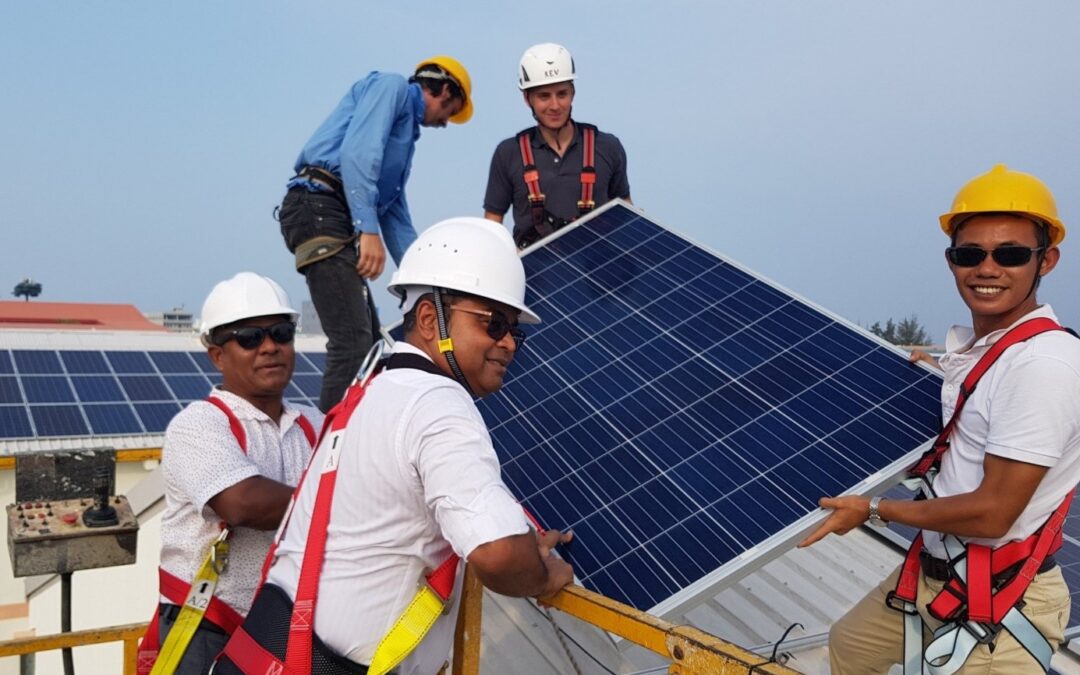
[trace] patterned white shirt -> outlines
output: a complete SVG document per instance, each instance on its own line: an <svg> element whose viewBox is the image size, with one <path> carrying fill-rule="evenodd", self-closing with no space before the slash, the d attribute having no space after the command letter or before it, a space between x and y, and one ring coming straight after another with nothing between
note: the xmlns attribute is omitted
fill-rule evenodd
<svg viewBox="0 0 1080 675"><path fill-rule="evenodd" d="M425 568L435 569L454 552L464 558L482 544L530 530L522 510L501 479L501 470L487 427L469 394L455 380L413 368L390 369L376 376L350 418L343 439L316 610L315 632L331 649L357 663L369 664L378 644L412 598ZM324 446L316 454L267 580L294 598L321 469L328 453ZM456 617L456 608L439 618L419 647L394 671L402 675L429 675L438 671L449 653ZM394 352L423 353L404 342L397 343ZM460 595L461 565L452 600L455 606Z"/></svg>
<svg viewBox="0 0 1080 675"><path fill-rule="evenodd" d="M206 503L227 488L251 476L260 475L291 486L297 484L313 450L297 420L302 413L318 433L323 416L317 409L286 403L279 425L245 399L216 387L211 395L226 403L243 426L247 442L246 455L230 427L228 417L217 406L205 401L193 402L175 416L167 427L162 457L162 469L165 486L165 507L161 528L161 567L184 581L192 580L205 558L210 543L218 536L221 519ZM228 568L220 578L215 595L243 615L248 611L261 574L262 564L273 538L273 532L240 527L234 529L231 539Z"/></svg>

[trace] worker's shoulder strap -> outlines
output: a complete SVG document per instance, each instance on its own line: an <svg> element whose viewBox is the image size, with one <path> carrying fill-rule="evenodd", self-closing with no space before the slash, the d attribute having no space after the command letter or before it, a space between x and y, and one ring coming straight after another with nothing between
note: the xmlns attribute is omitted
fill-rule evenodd
<svg viewBox="0 0 1080 675"><path fill-rule="evenodd" d="M949 447L949 439L965 404L973 392L982 377L1008 348L1046 332L1063 329L1056 321L1043 317L1028 320L1014 327L993 344L978 361L963 381L952 416L944 426L930 449L908 471L908 477L921 478L940 465L941 459Z"/></svg>
<svg viewBox="0 0 1080 675"><path fill-rule="evenodd" d="M247 454L247 438L245 430L242 424L236 415L228 405L222 400L214 396L208 396L205 400L216 407L224 413L229 423L230 429L244 453Z"/></svg>

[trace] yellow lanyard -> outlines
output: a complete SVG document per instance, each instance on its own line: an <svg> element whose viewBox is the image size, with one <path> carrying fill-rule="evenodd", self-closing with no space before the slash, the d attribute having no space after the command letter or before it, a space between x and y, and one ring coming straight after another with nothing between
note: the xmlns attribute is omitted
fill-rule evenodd
<svg viewBox="0 0 1080 675"><path fill-rule="evenodd" d="M229 530L226 527L211 545L206 558L195 577L182 607L160 650L150 675L172 675L179 665L193 636L198 628L213 597L219 577L226 569L228 562L229 543L228 542Z"/></svg>

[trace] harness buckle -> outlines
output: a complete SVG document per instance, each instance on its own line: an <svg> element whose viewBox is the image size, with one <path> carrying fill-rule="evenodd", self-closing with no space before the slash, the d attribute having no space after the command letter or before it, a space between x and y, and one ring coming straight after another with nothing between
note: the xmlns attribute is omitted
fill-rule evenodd
<svg viewBox="0 0 1080 675"><path fill-rule="evenodd" d="M917 607L914 602L910 602L898 596L895 591L891 591L886 596L885 604L889 608L907 615L913 615L918 614Z"/></svg>
<svg viewBox="0 0 1080 675"><path fill-rule="evenodd" d="M580 212L586 212L590 211L595 208L595 201L593 200L584 201L582 200L577 201L577 206Z"/></svg>
<svg viewBox="0 0 1080 675"><path fill-rule="evenodd" d="M441 614L444 616L450 613L452 604L449 597L444 599L441 593L434 587L430 581L430 577L434 574L434 570L430 567L426 567L421 571L417 586L418 589L426 588L438 598L442 606Z"/></svg>
<svg viewBox="0 0 1080 675"><path fill-rule="evenodd" d="M228 566L229 552L229 547L228 538L230 534L230 530L225 526L211 545L209 558L212 566L216 574L220 575L224 573Z"/></svg>

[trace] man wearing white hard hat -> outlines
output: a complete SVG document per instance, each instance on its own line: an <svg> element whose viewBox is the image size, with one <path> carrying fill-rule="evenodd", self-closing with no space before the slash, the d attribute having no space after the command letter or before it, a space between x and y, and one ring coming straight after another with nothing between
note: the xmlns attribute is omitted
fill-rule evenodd
<svg viewBox="0 0 1080 675"><path fill-rule="evenodd" d="M526 50L519 63L518 86L537 124L501 142L493 154L484 202L485 217L501 223L507 210L513 206L514 238L519 247L524 247L553 232L614 198L630 199L626 154L617 136L599 130L593 125L575 121L571 115L575 93L576 67L570 52L560 44L546 43L535 45Z"/></svg>
<svg viewBox="0 0 1080 675"><path fill-rule="evenodd" d="M549 552L557 543L569 540L569 534L534 532L504 483L490 436L473 399L496 392L525 337L518 324L540 322L525 304L525 274L512 239L503 227L481 218L455 218L431 226L410 246L388 288L405 303L405 336L372 377L362 377L330 413L309 471L297 492L290 517L271 556L270 574L247 618L227 646L215 673L314 672L326 675L353 673L412 675L437 673L447 659L457 614L463 560L467 560L485 587L509 596L548 596L572 581L572 567Z"/></svg>
<svg viewBox="0 0 1080 675"><path fill-rule="evenodd" d="M295 322L298 316L283 289L271 279L247 271L215 285L202 308L201 339L223 380L204 400L191 403L172 420L166 430L161 471L165 482L165 506L161 526L161 605L140 652L140 669L147 672L156 659L155 673L205 674L231 634L250 607L268 548L312 451L323 415L315 408L288 403L282 396L293 374ZM204 607L202 613L187 604Z"/></svg>

